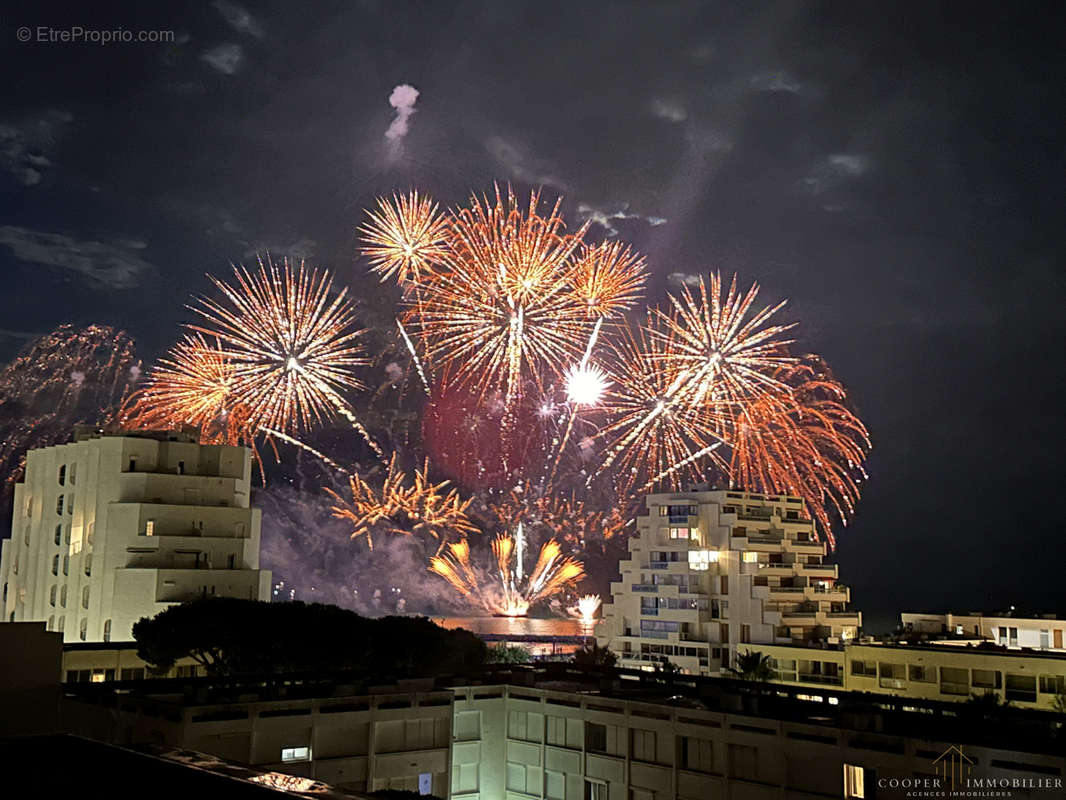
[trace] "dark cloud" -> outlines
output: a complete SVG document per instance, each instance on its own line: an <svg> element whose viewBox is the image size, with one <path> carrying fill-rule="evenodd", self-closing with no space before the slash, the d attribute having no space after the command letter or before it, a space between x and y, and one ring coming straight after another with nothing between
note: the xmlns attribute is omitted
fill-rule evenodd
<svg viewBox="0 0 1066 800"><path fill-rule="evenodd" d="M27 264L45 266L72 273L95 289L130 289L139 285L147 275L155 271L155 267L142 257L142 252L148 247L144 241L118 239L106 242L76 238L68 235L34 230L15 226L1 226L0 231L0 244L8 247L17 259Z"/></svg>

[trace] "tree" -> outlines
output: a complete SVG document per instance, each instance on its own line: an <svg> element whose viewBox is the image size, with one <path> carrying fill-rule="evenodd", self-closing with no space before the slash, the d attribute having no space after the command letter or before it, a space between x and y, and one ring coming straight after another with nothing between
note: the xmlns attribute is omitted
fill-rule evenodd
<svg viewBox="0 0 1066 800"><path fill-rule="evenodd" d="M614 667L617 661L617 655L611 651L607 646L600 648L594 640L593 642L578 649L573 653L573 663L580 665L585 666L608 667L606 668Z"/></svg>
<svg viewBox="0 0 1066 800"><path fill-rule="evenodd" d="M737 653L735 667L731 668L732 672L742 679L761 682L770 681L775 675L771 657L754 650L748 650L742 653Z"/></svg>
<svg viewBox="0 0 1066 800"><path fill-rule="evenodd" d="M531 655L529 650L523 647L517 646L510 646L504 643L500 643L488 649L487 658L487 663L517 664L522 663L527 663L531 661Z"/></svg>
<svg viewBox="0 0 1066 800"><path fill-rule="evenodd" d="M153 618L143 618L132 627L140 657L158 670L167 671L180 658L191 657L214 675L351 671L390 677L461 673L482 665L487 651L483 642L467 630L445 630L425 618L397 617L369 619L335 606L295 602L274 604L228 598L204 598L165 609Z"/></svg>

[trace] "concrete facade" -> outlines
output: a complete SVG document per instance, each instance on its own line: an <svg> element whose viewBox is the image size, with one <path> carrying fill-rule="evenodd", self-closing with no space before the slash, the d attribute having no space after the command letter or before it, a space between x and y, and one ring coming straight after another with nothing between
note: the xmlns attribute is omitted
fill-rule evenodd
<svg viewBox="0 0 1066 800"><path fill-rule="evenodd" d="M49 630L60 631L68 642L130 640L132 624L177 602L200 596L215 595L264 600L270 599L270 573L259 569L260 511L250 507L251 456L248 448L198 444L195 435L187 432L124 432L118 435L80 434L73 443L29 451L24 480L15 486L12 538L3 543L0 567L4 621L45 621Z"/></svg>
<svg viewBox="0 0 1066 800"><path fill-rule="evenodd" d="M720 490L648 495L645 499L649 514L637 517L637 533L629 541L630 558L620 562L621 581L611 584L612 601L604 606L602 620L597 629L597 642L618 654L621 666L649 669L665 658L688 674L719 675L734 665L738 645L750 643L836 642L857 636L862 614L847 609L851 590L837 582L837 566L826 562L826 545L816 539L813 524L800 498Z"/></svg>
<svg viewBox="0 0 1066 800"><path fill-rule="evenodd" d="M988 614L980 613L958 614L948 613L944 614L905 612L900 615L904 631L925 634L935 639L941 636L967 636L990 641L998 645L1014 649L1026 648L1062 652L1066 652L1066 619L1059 619L1055 614L1036 617L1019 617L1008 614Z"/></svg>
<svg viewBox="0 0 1066 800"><path fill-rule="evenodd" d="M773 658L776 682L928 700L966 702L974 695L992 694L1016 707L1054 710L1060 694L1066 696L1066 659L1059 654L968 647L849 643L837 649L765 645L752 645L750 649Z"/></svg>

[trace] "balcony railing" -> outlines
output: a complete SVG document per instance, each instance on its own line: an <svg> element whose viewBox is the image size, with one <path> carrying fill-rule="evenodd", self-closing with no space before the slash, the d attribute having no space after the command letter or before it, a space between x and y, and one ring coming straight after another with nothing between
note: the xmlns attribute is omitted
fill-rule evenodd
<svg viewBox="0 0 1066 800"><path fill-rule="evenodd" d="M641 615L646 616L658 616L658 609L649 607L641 607L640 611Z"/></svg>
<svg viewBox="0 0 1066 800"><path fill-rule="evenodd" d="M839 686L843 686L843 676L839 675L835 676L831 675L799 673L799 681L809 683L813 683L825 685Z"/></svg>
<svg viewBox="0 0 1066 800"><path fill-rule="evenodd" d="M631 584L631 591L635 592L652 593L658 593L658 585L650 584Z"/></svg>
<svg viewBox="0 0 1066 800"><path fill-rule="evenodd" d="M661 570L668 569L670 563L682 563L680 562L656 561L650 561L649 564L649 569L657 570Z"/></svg>

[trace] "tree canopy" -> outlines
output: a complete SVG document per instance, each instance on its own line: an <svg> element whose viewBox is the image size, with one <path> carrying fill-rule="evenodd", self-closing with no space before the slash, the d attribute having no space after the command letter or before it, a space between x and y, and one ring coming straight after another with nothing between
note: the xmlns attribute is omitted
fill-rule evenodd
<svg viewBox="0 0 1066 800"><path fill-rule="evenodd" d="M273 603L228 598L203 598L165 609L153 618L143 618L132 626L140 657L159 671L166 671L180 659L190 656L214 675L354 671L386 677L415 677L425 675L458 674L485 663L486 644L467 630L447 630L422 617L386 617L374 620L335 606L297 602Z"/></svg>

